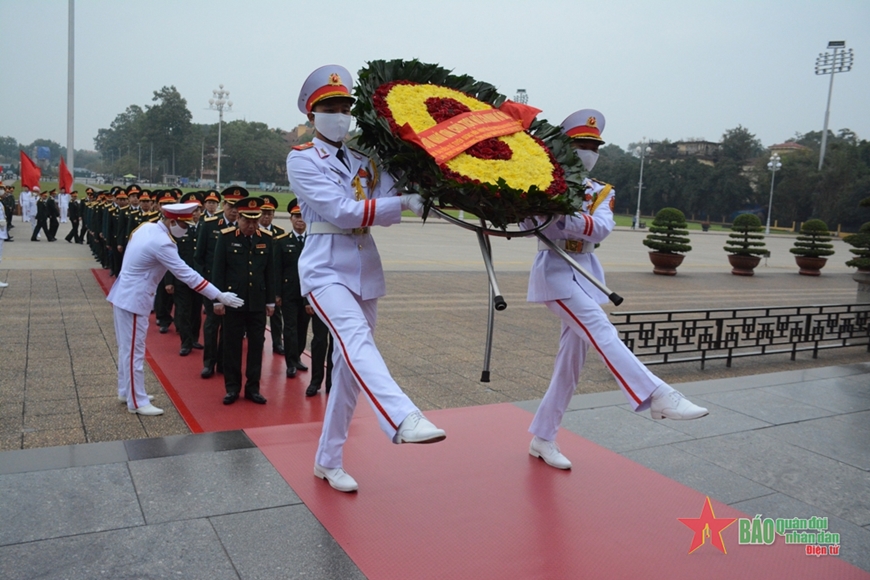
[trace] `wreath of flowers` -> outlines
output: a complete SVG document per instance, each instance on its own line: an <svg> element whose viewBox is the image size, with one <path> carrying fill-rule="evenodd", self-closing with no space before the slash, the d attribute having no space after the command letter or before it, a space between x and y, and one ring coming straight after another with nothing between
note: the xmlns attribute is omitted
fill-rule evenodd
<svg viewBox="0 0 870 580"><path fill-rule="evenodd" d="M488 221L501 229L532 216L575 213L584 201L583 170L581 164L560 128L538 119L533 120L526 130L479 141L462 152L440 163L422 147L403 137L409 130L417 134L464 113L497 109L507 101L493 86L466 76L455 76L441 66L413 61L371 61L359 72L353 112L361 132L357 144L371 154L378 157L385 168L398 177L397 188L418 192L428 201L458 208Z"/></svg>

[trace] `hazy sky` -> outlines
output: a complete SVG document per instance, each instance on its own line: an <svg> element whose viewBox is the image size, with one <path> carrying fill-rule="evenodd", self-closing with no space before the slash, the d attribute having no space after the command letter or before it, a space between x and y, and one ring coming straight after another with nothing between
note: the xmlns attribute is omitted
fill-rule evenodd
<svg viewBox="0 0 870 580"><path fill-rule="evenodd" d="M544 118L556 124L578 108L598 108L608 119L603 138L622 147L643 138L680 140L693 137L717 141L726 130L743 124L767 146L823 126L829 77L814 75L814 61L830 40L843 40L856 52L853 71L835 76L830 129L849 128L868 140L870 133L870 0L607 0L547 0L500 2L489 0L395 0L307 2L292 0L76 0L75 148L92 149L97 130L108 125L131 104L150 105L153 91L174 84L187 101L195 123L215 123L218 113L208 110L208 99L221 82L230 91L235 111L224 119L244 119L288 129L305 120L295 107L299 90L308 73L322 64L339 63L355 74L368 60L416 57L493 84L510 97L523 87ZM2 95L0 99L0 134L26 143L45 137L66 145L68 0L0 0Z"/></svg>

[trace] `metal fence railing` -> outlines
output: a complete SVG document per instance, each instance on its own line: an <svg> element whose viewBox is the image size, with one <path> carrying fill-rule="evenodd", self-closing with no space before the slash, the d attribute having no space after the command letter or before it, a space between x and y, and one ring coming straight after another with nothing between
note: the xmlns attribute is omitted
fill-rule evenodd
<svg viewBox="0 0 870 580"><path fill-rule="evenodd" d="M865 346L870 353L870 304L838 304L828 305L798 306L633 312L611 312L611 316L622 340L642 362L648 365L700 361L702 370L706 361L725 359L730 368L733 358L789 353L793 361L797 352L812 351L814 359L820 350L846 347Z"/></svg>

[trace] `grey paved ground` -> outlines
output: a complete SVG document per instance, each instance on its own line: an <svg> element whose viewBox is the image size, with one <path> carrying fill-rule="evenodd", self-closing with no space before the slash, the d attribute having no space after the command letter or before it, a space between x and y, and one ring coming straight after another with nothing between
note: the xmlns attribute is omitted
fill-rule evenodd
<svg viewBox="0 0 870 580"><path fill-rule="evenodd" d="M93 265L82 246L16 243L5 246L0 279L11 283L0 294L0 438L0 494L0 578L130 578L174 576L188 578L362 578L360 572L258 450L239 432L191 436L150 373L147 379L168 415L156 418L132 417L114 399L114 340L109 307L88 269ZM819 359L772 357L739 360L731 370L717 362L701 372L696 365L669 365L652 369L712 411L710 417L690 423L654 422L646 414L633 414L599 362L588 365L563 427L745 512L773 517L829 516L830 530L841 534L842 558L870 571L870 363L864 348L821 352ZM486 284L472 235L449 226L408 223L379 232L378 239L388 273L389 296L381 302L378 341L392 371L424 410L510 401L533 411L548 384L559 324L542 306L525 304L524 293L533 247L529 240L495 240L494 253L508 310L497 315L492 383L478 383L484 334ZM776 239L768 266L751 279L730 276L722 249L723 236L696 236L692 253L675 279L652 276L636 232L615 232L601 252L611 287L627 298L624 310L854 302L857 288L843 262L847 251L839 241L836 255L820 278L798 277L784 241Z"/></svg>

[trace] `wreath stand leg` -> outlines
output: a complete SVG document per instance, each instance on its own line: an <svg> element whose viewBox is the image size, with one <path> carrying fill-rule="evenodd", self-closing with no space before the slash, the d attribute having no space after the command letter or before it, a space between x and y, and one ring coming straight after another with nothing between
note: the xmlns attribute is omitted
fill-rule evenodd
<svg viewBox="0 0 870 580"><path fill-rule="evenodd" d="M604 284L579 264L566 252L540 231L535 230L534 233L549 249L553 251L566 261L569 265L605 294L612 303L617 306L621 304L624 300L621 296L612 291Z"/></svg>
<svg viewBox="0 0 870 580"><path fill-rule="evenodd" d="M487 332L486 339L483 368L480 381L486 383L490 382L490 365L494 324L494 314L496 310L501 311L506 309L507 305L499 289L492 261L491 243L483 230L486 226L485 222L481 219L482 229L476 229L478 240L488 277L489 284Z"/></svg>

